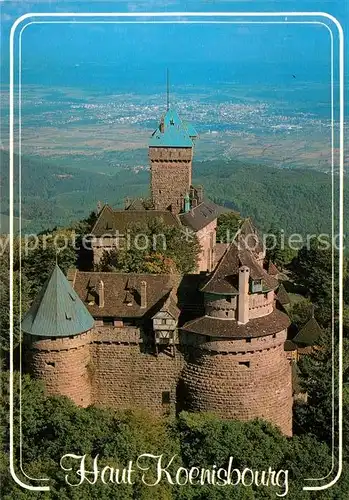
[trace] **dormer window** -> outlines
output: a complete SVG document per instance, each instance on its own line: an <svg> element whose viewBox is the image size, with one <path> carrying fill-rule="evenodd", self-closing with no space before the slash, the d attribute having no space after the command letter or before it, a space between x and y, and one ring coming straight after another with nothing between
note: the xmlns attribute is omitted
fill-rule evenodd
<svg viewBox="0 0 349 500"><path fill-rule="evenodd" d="M257 280L252 280L251 285L251 292L253 293L262 292L262 280L260 279L255 279Z"/></svg>

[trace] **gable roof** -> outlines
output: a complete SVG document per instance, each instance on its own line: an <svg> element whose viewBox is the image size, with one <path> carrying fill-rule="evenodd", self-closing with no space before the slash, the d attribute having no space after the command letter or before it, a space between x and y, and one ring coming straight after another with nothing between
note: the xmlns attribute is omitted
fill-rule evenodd
<svg viewBox="0 0 349 500"><path fill-rule="evenodd" d="M226 212L227 210L226 208L222 207L207 199L204 200L204 201L189 211L185 213L180 214L179 217L182 224L190 228L195 231L198 231L203 228L216 219L217 219L220 214Z"/></svg>
<svg viewBox="0 0 349 500"><path fill-rule="evenodd" d="M147 209L147 206L146 201L141 198L135 198L129 202L128 206L125 207L125 210L138 210L138 211Z"/></svg>
<svg viewBox="0 0 349 500"><path fill-rule="evenodd" d="M101 211L90 233L97 237L107 234L115 234L118 230L120 234L122 234L134 224L146 224L155 219L158 219L162 221L168 226L179 226L180 224L179 220L176 215L169 211L151 210L113 210L109 205L105 205Z"/></svg>
<svg viewBox="0 0 349 500"><path fill-rule="evenodd" d="M246 218L242 223L239 230L239 234L246 239L247 237L248 239L249 248L253 249L254 253L259 253L263 252L263 245L260 237L250 218Z"/></svg>
<svg viewBox="0 0 349 500"><path fill-rule="evenodd" d="M311 317L309 321L305 324L292 340L294 343L303 345L310 346L314 345L320 336L322 331L318 323L314 317Z"/></svg>
<svg viewBox="0 0 349 500"><path fill-rule="evenodd" d="M181 312L176 303L176 301L172 293L169 293L169 294L163 305L160 308L155 314L152 318L156 318L160 313L161 312L166 312L171 315L173 319L178 320L180 313Z"/></svg>
<svg viewBox="0 0 349 500"><path fill-rule="evenodd" d="M161 123L153 133L149 142L150 147L193 147L193 140L197 135L197 134L193 126L185 123L181 120L177 112L173 109L169 109L162 118L163 126L163 131L161 131Z"/></svg>
<svg viewBox="0 0 349 500"><path fill-rule="evenodd" d="M106 272L85 272L77 271L73 287L93 317L117 317L136 318L151 314L155 314L154 307L162 307L168 295L175 286L176 276L165 274L144 274L128 273ZM97 298L95 294L96 284L101 280L104 284L104 307L99 307ZM141 308L141 282L146 281L146 308Z"/></svg>
<svg viewBox="0 0 349 500"><path fill-rule="evenodd" d="M228 247L218 263L213 273L205 285L201 288L201 292L221 294L238 294L238 271L241 266L247 266L250 270L250 276L252 280L262 280L263 287L263 291L275 289L278 285L278 281L266 272L257 261L253 254L247 247L244 237L240 233Z"/></svg>
<svg viewBox="0 0 349 500"><path fill-rule="evenodd" d="M34 301L31 307L22 320L21 327L22 331L30 335L49 337L65 337L79 334L89 330L93 327L94 321L92 317L80 299L57 264Z"/></svg>
<svg viewBox="0 0 349 500"><path fill-rule="evenodd" d="M239 253L236 245L233 241L228 247L217 265L213 273L201 289L201 292L223 294L238 294L238 279L237 277L239 266L240 268Z"/></svg>

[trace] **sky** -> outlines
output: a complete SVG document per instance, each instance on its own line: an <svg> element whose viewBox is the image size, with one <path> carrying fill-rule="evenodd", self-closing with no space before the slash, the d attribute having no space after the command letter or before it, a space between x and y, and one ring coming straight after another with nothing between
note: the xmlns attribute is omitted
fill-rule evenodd
<svg viewBox="0 0 349 500"><path fill-rule="evenodd" d="M223 85L227 82L249 85L271 85L278 86L293 85L292 77L307 84L329 84L330 66L330 33L324 26L288 24L286 17L283 24L275 25L241 23L232 25L176 23L168 24L103 24L99 23L79 24L72 22L61 24L32 24L26 27L22 35L22 84L46 85L52 87L92 87L114 92L138 92L164 84L166 68L170 69L171 81L174 86L191 86ZM342 0L288 0L186 1L161 0L101 1L26 1L0 0L1 14L1 60L0 83L6 85L9 80L9 31L15 19L28 12L169 12L232 11L236 12L269 11L324 11L336 16L345 28L347 2ZM183 15L173 20L186 21L191 19Z"/></svg>
<svg viewBox="0 0 349 500"><path fill-rule="evenodd" d="M312 63L315 73L329 66L329 34L325 27L318 26L264 25L254 26L243 24L236 26L169 25L79 25L70 23L57 25L39 24L28 26L23 34L23 65L28 68L46 68L55 71L59 68L87 64L112 64L130 68L145 68L150 65L175 65L182 61L189 65L210 63L243 65L244 63L275 64L289 63L291 68L303 64L303 69ZM0 2L1 14L1 34L2 84L8 79L8 41L9 29L16 18L27 12L87 12L98 11L102 12L117 11L123 12L162 11L294 11L323 11L335 15L344 25L347 2L342 0L320 0L316 2L305 0L275 0L271 2L256 0L227 1L175 2L171 0L135 0L118 2L106 1L49 1L4 0Z"/></svg>

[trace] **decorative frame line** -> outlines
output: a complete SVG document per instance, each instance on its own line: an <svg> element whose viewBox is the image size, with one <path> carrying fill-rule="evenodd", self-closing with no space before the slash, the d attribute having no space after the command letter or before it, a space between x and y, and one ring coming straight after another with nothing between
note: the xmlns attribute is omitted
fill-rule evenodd
<svg viewBox="0 0 349 500"><path fill-rule="evenodd" d="M13 414L14 410L13 383L13 272L14 254L13 242L14 232L14 190L13 181L14 159L14 41L17 28L25 20L30 18L57 17L74 19L66 22L77 22L74 18L107 18L150 18L148 21L113 21L117 23L152 23L151 18L177 18L183 16L190 19L194 17L202 18L215 17L227 18L245 17L250 18L255 17L266 18L285 17L287 22L288 17L324 18L329 20L337 27L339 38L339 99L340 103L339 122L340 129L339 134L339 272L339 364L338 410L339 426L338 472L331 482L321 486L304 486L303 490L323 490L329 488L339 480L342 470L343 447L342 436L342 389L343 367L342 359L343 354L343 229L344 195L343 191L344 175L344 36L341 24L334 16L323 12L175 12L101 13L81 13L66 12L62 13L27 13L18 18L11 27L10 38L10 102L9 139L10 153L9 180L10 222L9 226L10 242L10 267L9 271L10 285L10 404L10 471L13 478L22 488L34 491L50 491L50 486L33 486L23 483L14 470L14 441ZM333 36L331 28L323 22L309 21L303 21L302 24L322 24L328 29L331 35L332 58L331 65L332 143L332 233L334 225L333 180L334 144L333 121ZM203 21L156 21L160 23L191 23ZM35 24L35 20L21 28L20 39L23 31L29 24ZM220 24L220 21L204 21L204 23ZM280 24L285 22L272 22L264 21L265 24ZM50 479L35 479L42 482ZM249 23L252 24L259 24L263 21ZM296 21L292 24L301 24ZM334 379L331 387L334 388ZM56 21L45 21L52 23Z"/></svg>

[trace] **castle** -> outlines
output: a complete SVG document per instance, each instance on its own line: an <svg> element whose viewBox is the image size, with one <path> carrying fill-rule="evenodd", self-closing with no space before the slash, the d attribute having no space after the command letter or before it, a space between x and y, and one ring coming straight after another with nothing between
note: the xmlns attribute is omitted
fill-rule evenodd
<svg viewBox="0 0 349 500"><path fill-rule="evenodd" d="M44 381L48 394L63 394L82 407L94 404L116 408L145 408L158 415L175 413L183 409L191 411L211 411L222 417L246 420L259 417L274 423L287 435L292 435L292 375L291 362L285 348L289 319L278 299L279 284L275 267L265 263L265 251L250 221L245 219L231 244L216 244L217 219L223 208L204 197L203 188L192 186L192 164L196 132L192 126L184 123L173 109L168 109L150 140L149 146L152 204L146 207L142 200L131 202L122 210L114 210L106 204L100 211L92 232L93 260L96 268L104 251L114 248L108 233L116 231L123 232L132 221L148 221L153 218L161 218L166 224L182 226L195 232L201 246L196 273L182 276L177 274L129 274L71 269L66 277L57 265L22 321L28 364L33 374Z"/></svg>

